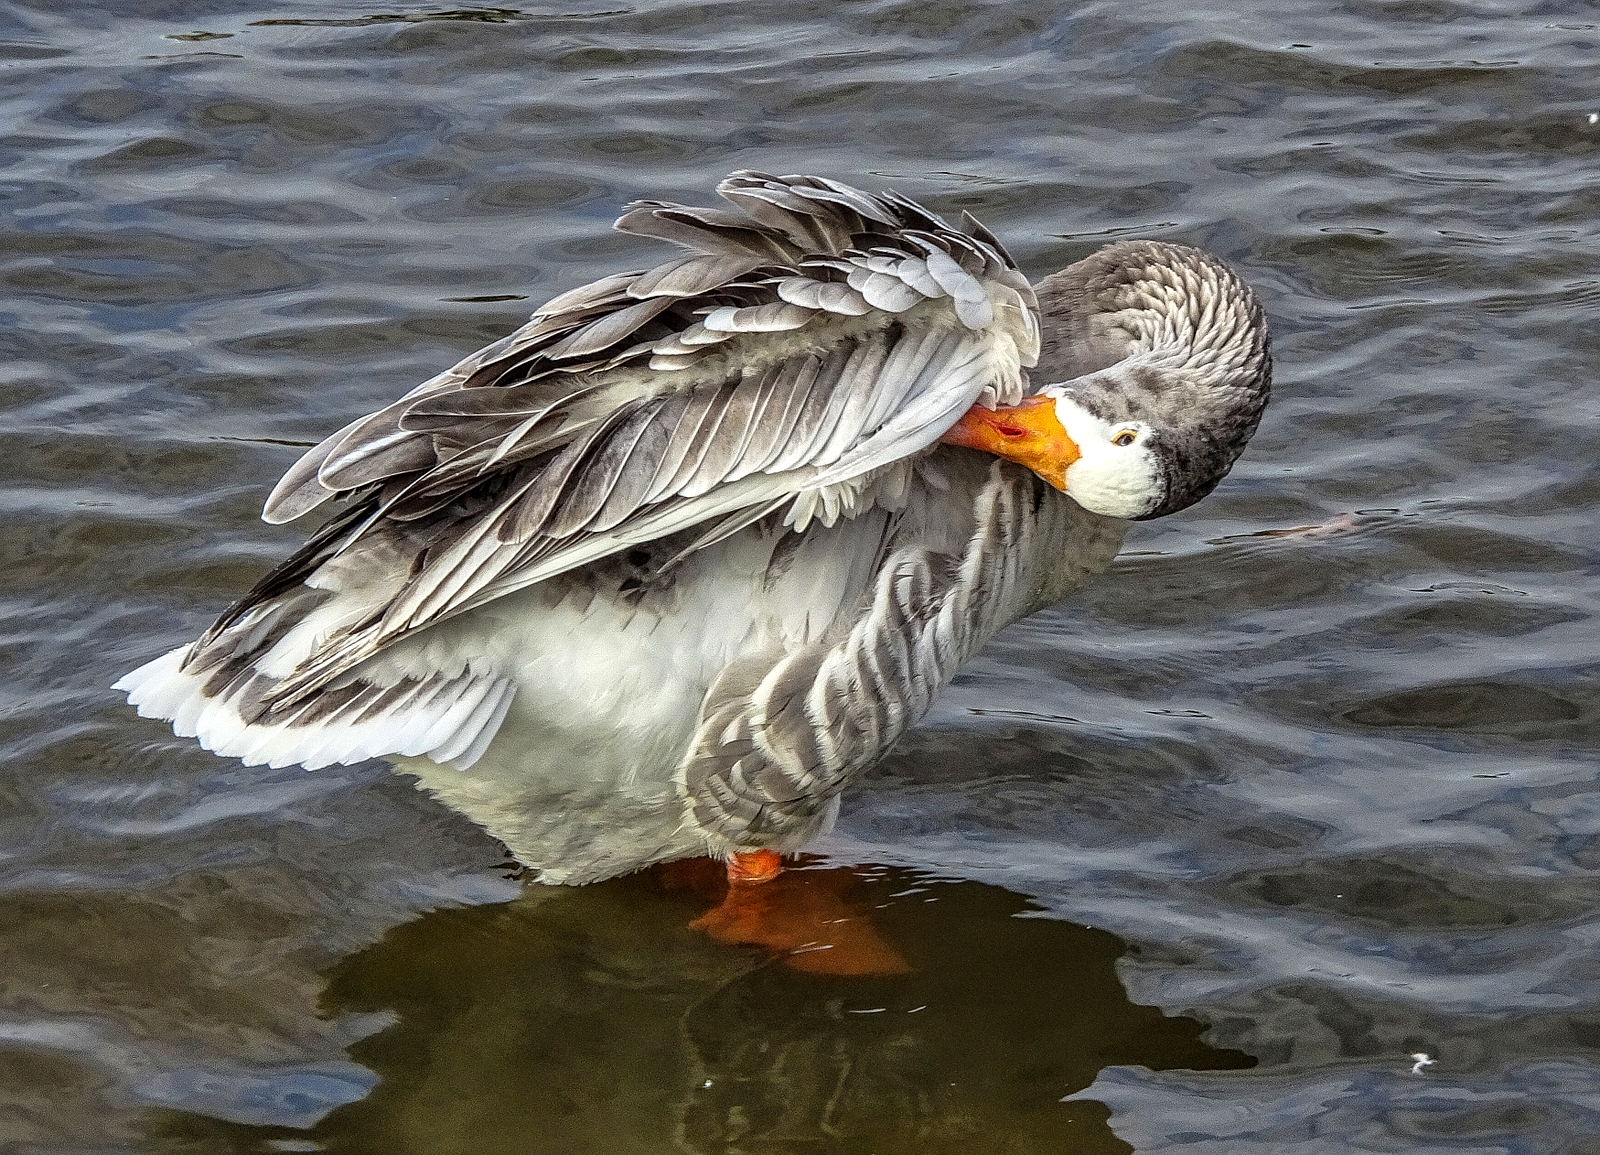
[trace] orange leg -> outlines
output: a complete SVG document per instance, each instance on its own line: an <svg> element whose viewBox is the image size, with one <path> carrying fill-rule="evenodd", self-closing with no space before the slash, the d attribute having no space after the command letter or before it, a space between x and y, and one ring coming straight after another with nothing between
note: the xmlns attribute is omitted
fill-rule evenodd
<svg viewBox="0 0 1600 1155"><path fill-rule="evenodd" d="M727 876L730 884L751 884L768 882L776 878L783 870L781 856L776 852L766 848L750 852L735 853L727 864Z"/></svg>

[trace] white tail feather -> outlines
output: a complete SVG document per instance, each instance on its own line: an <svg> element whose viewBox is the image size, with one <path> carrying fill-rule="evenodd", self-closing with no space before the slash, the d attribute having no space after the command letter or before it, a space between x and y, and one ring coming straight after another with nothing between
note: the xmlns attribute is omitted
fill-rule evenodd
<svg viewBox="0 0 1600 1155"><path fill-rule="evenodd" d="M435 676L418 682L413 692L398 694L378 712L368 714L360 698L318 719L298 721L314 713L315 699L290 716L269 723L247 722L240 712L242 684L212 698L203 693L207 675L181 670L187 645L159 657L119 679L112 688L125 692L141 716L171 721L178 736L197 738L203 747L220 755L240 758L248 765L266 764L276 768L300 763L307 769L393 756L421 756L465 770L480 758L498 730L515 695L516 686L510 679L474 674L469 670L452 679ZM362 682L372 698L399 683L393 678L388 686Z"/></svg>

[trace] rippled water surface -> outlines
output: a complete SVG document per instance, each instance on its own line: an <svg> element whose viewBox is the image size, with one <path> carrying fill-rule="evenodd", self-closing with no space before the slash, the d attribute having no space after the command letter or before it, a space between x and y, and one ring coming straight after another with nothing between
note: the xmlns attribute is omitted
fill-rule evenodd
<svg viewBox="0 0 1600 1155"><path fill-rule="evenodd" d="M1594 769L1599 708L1600 24L1590 3L1340 2L1325 4L920 0L603 3L452 11L333 3L27 3L0 8L3 347L0 363L0 753L0 1148L7 1152L1168 1152L1269 1155L1348 1152L1600 1153L1600 800ZM1276 338L1278 394L1248 454L1202 506L1137 530L1112 574L1071 602L1002 634L908 741L855 788L802 884L843 886L913 969L877 980L810 975L688 930L706 901L647 876L573 890L522 886L491 839L376 765L304 773L239 767L139 719L105 687L122 671L192 636L301 535L255 520L267 488L304 446L512 327L547 295L658 255L650 242L606 231L621 203L644 195L702 201L737 167L823 173L979 215L1037 278L1117 236L1149 236L1211 247L1243 270L1266 302Z"/></svg>

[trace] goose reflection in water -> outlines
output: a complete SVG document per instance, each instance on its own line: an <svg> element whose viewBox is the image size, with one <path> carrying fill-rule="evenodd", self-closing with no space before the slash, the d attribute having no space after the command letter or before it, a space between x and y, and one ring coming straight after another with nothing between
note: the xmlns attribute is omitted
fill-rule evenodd
<svg viewBox="0 0 1600 1155"><path fill-rule="evenodd" d="M715 901L696 880L655 872L579 888L531 888L513 903L429 912L334 967L322 999L327 1014L389 1013L392 1024L351 1046L350 1056L380 1077L365 1099L337 1107L308 1130L247 1125L164 1111L151 1121L153 1151L328 1150L425 1155L543 1152L649 1155L658 1152L917 1152L1127 1152L1101 1104L1076 1098L1106 1066L1139 1065L1156 1070L1229 1070L1254 1066L1251 1056L1202 1042L1203 1023L1131 1003L1114 970L1126 945L1107 932L1038 916L1028 899L997 887L880 867L839 868L810 863L785 875L785 886L829 888L856 920L870 911L876 940L905 961L901 973L855 978L807 972L799 955L758 947L728 949L685 927Z"/></svg>

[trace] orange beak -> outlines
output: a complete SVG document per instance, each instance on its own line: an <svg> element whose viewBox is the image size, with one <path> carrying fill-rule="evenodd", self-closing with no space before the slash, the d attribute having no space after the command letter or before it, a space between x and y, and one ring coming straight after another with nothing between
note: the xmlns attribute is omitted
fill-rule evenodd
<svg viewBox="0 0 1600 1155"><path fill-rule="evenodd" d="M1034 396L1023 399L1017 406L991 410L978 406L972 407L940 438L940 442L978 449L1026 466L1058 489L1066 491L1066 469L1082 455L1056 417L1054 402L1048 397Z"/></svg>

